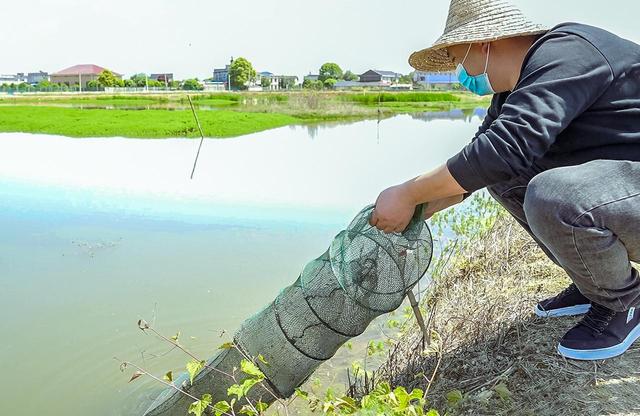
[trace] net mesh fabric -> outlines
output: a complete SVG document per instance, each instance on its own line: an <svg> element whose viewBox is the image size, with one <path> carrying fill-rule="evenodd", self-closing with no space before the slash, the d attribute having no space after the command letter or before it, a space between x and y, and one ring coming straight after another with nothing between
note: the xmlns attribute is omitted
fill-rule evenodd
<svg viewBox="0 0 640 416"><path fill-rule="evenodd" d="M357 215L347 228L337 235L326 252L306 265L296 281L281 291L274 301L243 323L234 338L234 343L249 356L262 355L269 364L258 363L273 394L266 394L264 389L253 389L248 398L269 403L274 401L273 395L283 398L288 397L326 360L332 357L340 347L351 338L361 334L376 317L396 309L401 305L406 295L426 272L431 261L433 245L430 231L423 219L423 206L419 207L404 233L386 234L369 225L369 219L374 207L369 205ZM190 393L212 393L214 401L226 400L226 389L234 381L207 367L192 384L182 388ZM183 396L173 390L162 393L145 415L182 415L193 400ZM208 363L226 369L239 368L240 355L222 351Z"/></svg>

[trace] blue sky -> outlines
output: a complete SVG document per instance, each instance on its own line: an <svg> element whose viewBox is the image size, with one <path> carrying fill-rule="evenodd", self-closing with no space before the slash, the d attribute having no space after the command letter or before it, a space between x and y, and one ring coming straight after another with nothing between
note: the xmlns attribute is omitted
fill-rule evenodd
<svg viewBox="0 0 640 416"><path fill-rule="evenodd" d="M196 76L200 78L210 77L213 68L223 66L231 56L248 58L259 71L266 70L281 74L303 75L318 68L325 61L334 61L358 74L370 68L391 70L406 73L412 70L406 62L409 53L432 43L442 32L449 4L448 0L413 1L345 0L306 1L294 0L255 1L249 0L226 2L217 1L119 0L100 1L74 0L20 0L0 4L0 42L1 46L0 73L30 72L40 70L54 72L78 63L94 63L127 75L139 72L173 72L178 79ZM515 0L516 4L534 21L550 25L565 21L576 21L597 25L640 43L640 33L637 29L640 3L630 0L607 2L588 0Z"/></svg>

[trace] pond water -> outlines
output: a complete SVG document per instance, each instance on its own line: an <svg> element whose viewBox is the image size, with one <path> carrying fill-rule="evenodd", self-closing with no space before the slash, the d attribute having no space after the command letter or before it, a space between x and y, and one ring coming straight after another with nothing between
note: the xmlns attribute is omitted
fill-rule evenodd
<svg viewBox="0 0 640 416"><path fill-rule="evenodd" d="M196 140L73 139L48 135L0 134L0 303L3 313L0 323L0 363L4 377L0 383L0 415L20 416L43 413L50 416L135 415L144 410L159 387L154 381L145 377L128 384L130 373L122 374L114 357L135 362L161 376L168 370L180 372L188 359L159 340L140 331L135 322L143 317L168 337L180 331L180 339L190 350L204 358L211 356L245 319L275 297L280 289L294 281L305 263L323 253L332 239L362 207L373 202L380 191L438 166L468 142L480 122L483 111L399 116L386 120L303 127L285 127L233 139L204 141L194 180L188 179L198 144ZM325 376L340 381L350 357L342 352L321 369Z"/></svg>

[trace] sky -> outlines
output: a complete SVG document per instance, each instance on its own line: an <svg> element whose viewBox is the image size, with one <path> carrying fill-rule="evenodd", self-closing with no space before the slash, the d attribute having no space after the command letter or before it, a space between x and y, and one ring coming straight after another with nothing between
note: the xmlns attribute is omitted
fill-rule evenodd
<svg viewBox="0 0 640 416"><path fill-rule="evenodd" d="M345 70L361 73L371 68L406 73L412 71L406 60L411 52L429 46L443 31L449 4L449 0L399 0L395 2L376 0L327 0L321 1L287 0L262 1L248 0L225 2L213 0L120 0L98 1L76 0L22 0L0 2L0 74L43 70L51 73L79 63L96 64L128 76L138 72L155 73L173 72L177 79L211 77L214 68L223 67L232 57L247 57L257 70L299 76L314 72L325 62L336 62ZM639 43L638 18L640 14L640 3L635 0L598 1L590 0L514 0L532 21L552 26L561 22L572 21L596 25Z"/></svg>

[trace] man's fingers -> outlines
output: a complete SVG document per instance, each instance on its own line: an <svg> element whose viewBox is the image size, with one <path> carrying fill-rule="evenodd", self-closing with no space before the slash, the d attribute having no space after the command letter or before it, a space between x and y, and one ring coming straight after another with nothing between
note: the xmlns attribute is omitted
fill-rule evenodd
<svg viewBox="0 0 640 416"><path fill-rule="evenodd" d="M394 225L390 224L386 220L380 219L375 210L374 210L371 215L369 220L369 224L374 227L375 227L386 234L399 233L403 231L408 226L409 222L403 225L402 224L398 225Z"/></svg>
<svg viewBox="0 0 640 416"><path fill-rule="evenodd" d="M378 219L377 214L375 210L375 208L371 216L370 215L369 224L372 226L376 226L377 222L378 224Z"/></svg>
<svg viewBox="0 0 640 416"><path fill-rule="evenodd" d="M385 234L390 234L399 232L398 228L400 228L397 226L388 225L386 226L381 228Z"/></svg>

